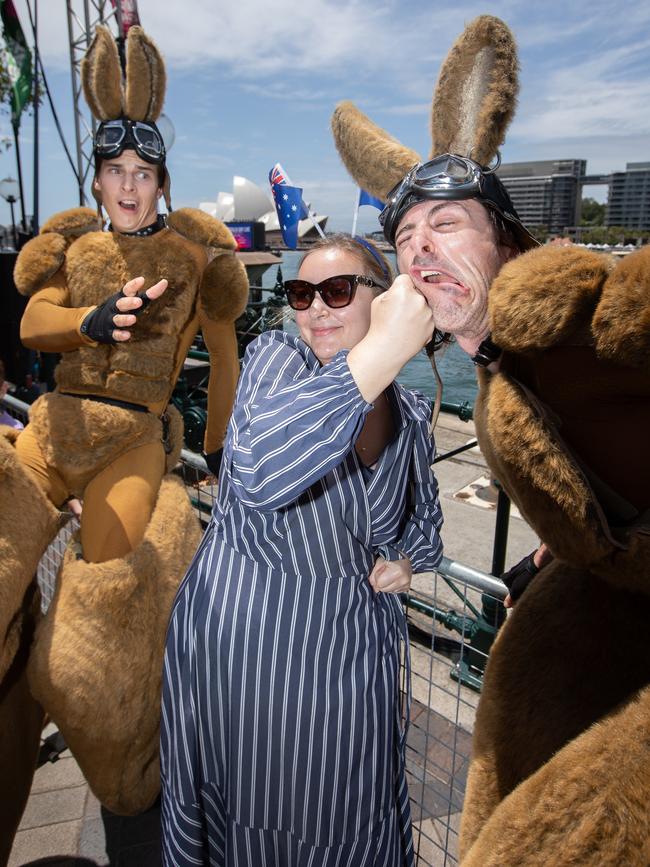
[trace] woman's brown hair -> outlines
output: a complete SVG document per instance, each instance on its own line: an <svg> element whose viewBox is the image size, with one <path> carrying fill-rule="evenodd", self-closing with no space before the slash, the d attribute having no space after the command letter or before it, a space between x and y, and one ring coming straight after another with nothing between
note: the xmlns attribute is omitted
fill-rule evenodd
<svg viewBox="0 0 650 867"><path fill-rule="evenodd" d="M356 256L368 271L368 276L372 276L383 289L388 289L394 279L393 270L386 256L371 242L363 238L357 238L344 233L339 233L330 235L315 242L300 260L299 268L313 251L325 249L338 249Z"/></svg>

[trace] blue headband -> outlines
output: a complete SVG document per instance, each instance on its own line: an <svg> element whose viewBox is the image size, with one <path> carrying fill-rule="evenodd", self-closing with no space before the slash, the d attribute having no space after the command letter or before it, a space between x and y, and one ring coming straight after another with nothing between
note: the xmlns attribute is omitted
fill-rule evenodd
<svg viewBox="0 0 650 867"><path fill-rule="evenodd" d="M376 261L385 277L388 282L390 279L390 274L385 264L376 249L367 241L365 239L358 236L351 236L353 241L354 241L366 249Z"/></svg>

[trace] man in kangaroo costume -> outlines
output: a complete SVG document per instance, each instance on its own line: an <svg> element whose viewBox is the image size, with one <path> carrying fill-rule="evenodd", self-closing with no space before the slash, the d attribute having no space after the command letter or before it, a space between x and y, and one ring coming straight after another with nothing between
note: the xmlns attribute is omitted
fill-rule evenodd
<svg viewBox="0 0 650 867"><path fill-rule="evenodd" d="M129 814L148 808L158 793L159 694L164 636L173 596L200 539L200 528L180 479L169 473L178 461L182 440L182 419L168 402L190 344L200 327L211 358L206 453L220 449L232 404L239 370L234 322L247 303L248 284L244 268L234 257L235 241L225 225L195 209L181 209L164 218L156 213L159 196L170 197L164 145L156 124L165 96L165 71L160 53L139 27L132 27L127 40L124 84L116 42L106 28L99 27L81 68L85 96L96 119L94 195L107 211L111 224L106 232L93 209L77 208L54 215L20 253L14 274L19 291L30 297L20 329L26 345L63 354L56 373L57 390L36 400L25 432L0 437L0 510L3 542L0 589L1 692L0 800L11 791L12 817L3 821L0 860L7 854L31 781L42 715L25 686L25 660L32 695L57 724L97 797L112 811ZM34 618L33 575L39 558L59 525L57 509L73 496L84 501L79 538L67 550L49 611L37 626L34 643L28 652Z"/></svg>
<svg viewBox="0 0 650 867"><path fill-rule="evenodd" d="M381 219L387 239L396 246L399 269L429 301L441 330L451 332L478 364L479 391L475 415L480 443L491 469L552 554L516 605L492 648L478 710L460 840L462 867L517 865L647 865L650 861L650 646L646 619L650 600L650 477L647 441L650 419L650 246L617 263L578 247L539 248L520 222L502 185L491 169L515 107L518 67L513 36L500 20L485 15L470 23L442 66L433 102L431 156L427 163L376 126L348 102L338 105L332 122L341 158L359 185L388 202Z"/></svg>

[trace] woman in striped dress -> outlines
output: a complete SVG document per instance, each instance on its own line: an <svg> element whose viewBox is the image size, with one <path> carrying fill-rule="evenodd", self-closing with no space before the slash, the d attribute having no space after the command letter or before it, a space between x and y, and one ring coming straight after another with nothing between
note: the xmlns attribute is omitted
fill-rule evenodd
<svg viewBox="0 0 650 867"><path fill-rule="evenodd" d="M433 569L441 559L440 514L436 481L430 468L435 450L429 433L430 403L392 381L405 362L425 345L434 330L429 307L405 276L391 286L387 261L371 246L343 236L320 244L303 259L298 279L284 286L296 317L300 338L276 331L264 333L248 347L225 446L218 497L211 522L178 594L168 632L164 674L162 740L164 864L233 867L406 867L414 861L404 762L405 720L398 687L401 640L407 641L404 613L395 592L409 588L411 572Z"/></svg>

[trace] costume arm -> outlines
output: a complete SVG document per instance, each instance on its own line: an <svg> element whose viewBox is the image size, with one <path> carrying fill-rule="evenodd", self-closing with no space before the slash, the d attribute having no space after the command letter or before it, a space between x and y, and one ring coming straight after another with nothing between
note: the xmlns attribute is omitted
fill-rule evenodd
<svg viewBox="0 0 650 867"><path fill-rule="evenodd" d="M216 321L205 316L200 306L199 315L202 333L210 356L210 372L208 386L208 416L204 444L204 449L207 454L213 453L222 447L227 426L232 410L239 373L239 364L237 344L234 321Z"/></svg>
<svg viewBox="0 0 650 867"><path fill-rule="evenodd" d="M433 439L429 434L427 424L420 422L416 432L411 461L410 498L406 521L399 538L393 543L380 546L379 550L383 558L393 560L406 557L410 560L413 572L432 571L439 564L443 554L440 533L443 520L438 493L438 485L431 466L435 455L435 445Z"/></svg>
<svg viewBox="0 0 650 867"><path fill-rule="evenodd" d="M266 332L249 346L244 364L223 461L230 465L234 492L244 505L267 510L279 509L291 503L315 482L340 463L359 434L365 414L372 408L362 397L347 365L347 353L340 352L331 363L321 368L310 370L295 343L281 332Z"/></svg>
<svg viewBox="0 0 650 867"><path fill-rule="evenodd" d="M29 300L21 321L20 334L23 344L30 348L48 352L64 352L74 350L84 346L94 346L95 342L81 334L80 329L82 321L96 307L90 306L74 308L70 306L70 298L63 273L60 269L48 282L47 286L35 292Z"/></svg>

